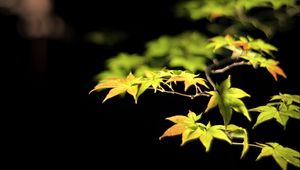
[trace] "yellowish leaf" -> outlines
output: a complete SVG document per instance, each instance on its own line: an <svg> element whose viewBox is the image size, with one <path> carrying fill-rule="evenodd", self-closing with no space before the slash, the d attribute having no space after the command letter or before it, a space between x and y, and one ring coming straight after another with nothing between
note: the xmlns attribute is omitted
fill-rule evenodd
<svg viewBox="0 0 300 170"><path fill-rule="evenodd" d="M211 92L207 92L212 95L209 101L206 109L205 112L207 112L211 109L217 106L218 102L218 98L216 97L218 97L218 93L214 91L209 91Z"/></svg>
<svg viewBox="0 0 300 170"><path fill-rule="evenodd" d="M184 125L180 124L176 124L174 125L165 131L164 134L158 139L160 140L165 137L175 136L179 135L183 133L185 129Z"/></svg>

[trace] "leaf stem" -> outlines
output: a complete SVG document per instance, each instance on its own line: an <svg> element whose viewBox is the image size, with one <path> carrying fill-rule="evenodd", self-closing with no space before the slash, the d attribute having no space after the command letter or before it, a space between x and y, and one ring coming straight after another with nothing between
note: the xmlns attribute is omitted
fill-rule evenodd
<svg viewBox="0 0 300 170"><path fill-rule="evenodd" d="M255 144L248 144L249 146L259 148L264 148L262 146ZM245 144L237 142L233 142L230 144L235 145L239 145L243 146Z"/></svg>

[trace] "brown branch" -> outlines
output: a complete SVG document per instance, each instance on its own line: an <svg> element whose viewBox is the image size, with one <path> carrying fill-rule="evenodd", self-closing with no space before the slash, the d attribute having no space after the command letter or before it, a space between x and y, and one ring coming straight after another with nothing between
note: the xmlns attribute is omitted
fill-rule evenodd
<svg viewBox="0 0 300 170"><path fill-rule="evenodd" d="M190 95L191 94L186 94L175 91L167 91L163 89L156 89L158 91L162 92L163 93L174 94L190 98L191 99L193 99L197 97L202 96L208 97L211 95L203 92ZM155 90L155 89L150 87L148 88L151 89Z"/></svg>
<svg viewBox="0 0 300 170"><path fill-rule="evenodd" d="M251 63L249 62L242 61L240 62L235 62L231 64L224 67L225 68L215 70L211 70L211 73L215 74L219 73L223 73L228 70L234 67L244 65L251 65Z"/></svg>

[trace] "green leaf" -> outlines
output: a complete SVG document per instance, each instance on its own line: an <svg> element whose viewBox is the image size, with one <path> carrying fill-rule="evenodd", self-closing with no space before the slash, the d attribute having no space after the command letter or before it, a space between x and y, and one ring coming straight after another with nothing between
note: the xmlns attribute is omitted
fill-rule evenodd
<svg viewBox="0 0 300 170"><path fill-rule="evenodd" d="M204 132L201 128L197 127L199 128L196 128L196 130L192 129L186 129L182 134L182 141L181 146L183 146L186 142L199 138Z"/></svg>
<svg viewBox="0 0 300 170"><path fill-rule="evenodd" d="M205 147L207 153L210 149L212 140L213 140L213 136L209 133L208 134L205 130L204 133L200 136L200 140L204 147Z"/></svg>
<svg viewBox="0 0 300 170"><path fill-rule="evenodd" d="M215 138L226 141L231 144L231 140L228 137L224 130L225 130L225 127L221 125L219 125L211 126L210 122L209 122L206 127L206 131L205 129L200 137L200 140L201 142L204 146L206 148L206 152L208 152L210 149L213 138Z"/></svg>
<svg viewBox="0 0 300 170"><path fill-rule="evenodd" d="M266 121L270 120L276 116L277 114L279 117L279 114L276 108L272 106L259 106L261 107L257 107L249 110L256 111L257 111L261 112L257 118L256 122L253 127L254 128L258 125Z"/></svg>
<svg viewBox="0 0 300 170"><path fill-rule="evenodd" d="M300 153L297 151L287 147L283 147L282 145L272 142L274 143L267 143L267 145L263 144L258 144L263 147L262 148L261 152L258 156L256 160L258 160L262 158L262 157L271 156L272 156L280 167L284 170L288 169L287 168L287 164L289 163L299 168L300 166Z"/></svg>
<svg viewBox="0 0 300 170"><path fill-rule="evenodd" d="M206 88L210 88L206 85L206 80L202 78L199 78L198 75L197 75L183 71L181 72L179 73L181 74L175 75L171 75L171 76L167 81L166 83L175 82L173 83L180 82L184 82L184 90L187 91L189 87L193 85L196 86L198 84L205 86Z"/></svg>
<svg viewBox="0 0 300 170"><path fill-rule="evenodd" d="M265 157L273 155L273 151L274 152L273 148L272 148L269 146L264 146L261 151L261 152L256 159L256 160L260 160L262 157Z"/></svg>
<svg viewBox="0 0 300 170"><path fill-rule="evenodd" d="M233 124L231 124L227 126L226 129L228 131L229 135L231 138L231 139L238 138L242 138L243 140L243 148L242 153L240 158L242 159L245 155L249 148L248 139L248 134L246 129L235 125Z"/></svg>
<svg viewBox="0 0 300 170"><path fill-rule="evenodd" d="M280 93L281 94L272 96L271 100L269 101L277 100L281 100L281 101L286 103L288 104L292 104L293 102L298 103L300 104L300 95L283 94L282 94Z"/></svg>
<svg viewBox="0 0 300 170"><path fill-rule="evenodd" d="M217 86L217 91L213 91L207 92L212 95L205 111L206 112L217 105L222 116L223 117L224 125L228 125L231 119L232 115L232 110L243 114L250 121L252 120L251 119L247 109L245 105L242 100L239 99L245 97L250 97L250 95L240 89L231 87L231 83L230 76L219 85L221 86Z"/></svg>
<svg viewBox="0 0 300 170"><path fill-rule="evenodd" d="M224 131L224 126L220 126L216 125L218 126L213 126L207 130L213 137L218 139L226 141L231 144L231 140L229 139L227 135Z"/></svg>
<svg viewBox="0 0 300 170"><path fill-rule="evenodd" d="M276 95L271 98L271 101L276 100L281 100L280 102L276 102L268 103L268 104L264 106L260 106L249 110L252 111L256 111L261 112L257 119L257 120L253 128L260 124L273 118L275 118L277 122L281 124L284 128L285 129L287 123L289 119L289 118L300 119L300 107L291 103L295 102L296 104L295 99L297 100L297 95L281 94L280 95Z"/></svg>
<svg viewBox="0 0 300 170"><path fill-rule="evenodd" d="M270 55L272 55L271 51L278 51L278 49L274 46L272 45L267 43L260 39L255 39L257 40L250 41L249 44L250 48L255 50L258 51L262 51Z"/></svg>
<svg viewBox="0 0 300 170"><path fill-rule="evenodd" d="M111 89L108 93L103 101L104 102L109 99L125 92L126 92L133 96L136 104L137 102L138 84L139 82L140 84L140 77L136 77L130 73L126 78L115 78L102 81L97 85L94 88L91 92L96 91L103 90L101 89L111 88Z"/></svg>
<svg viewBox="0 0 300 170"><path fill-rule="evenodd" d="M203 134L206 127L206 126L201 123L197 123L196 121L197 121L201 118L201 114L197 115L194 112L190 111L189 111L187 115L187 116L180 115L176 115L171 117L165 118L175 123L175 125L174 125L165 131L161 137L159 138L160 140L165 137L169 137L173 136L182 135L182 141L181 145L183 145L187 142L198 138Z"/></svg>

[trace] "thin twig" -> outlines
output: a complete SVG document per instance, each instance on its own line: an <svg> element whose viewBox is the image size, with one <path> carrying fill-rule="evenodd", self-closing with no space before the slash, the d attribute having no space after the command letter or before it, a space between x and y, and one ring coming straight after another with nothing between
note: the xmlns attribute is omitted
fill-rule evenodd
<svg viewBox="0 0 300 170"><path fill-rule="evenodd" d="M234 67L244 65L251 65L251 63L249 62L242 61L240 62L235 62L230 65L228 65L225 67L221 69L213 70L211 70L211 73L215 74L219 73L223 73L228 70Z"/></svg>
<svg viewBox="0 0 300 170"><path fill-rule="evenodd" d="M205 70L205 74L206 78L213 88L215 92L217 90L216 87L215 83L213 82L210 76L211 68L211 66L214 66L212 65L210 66L208 66Z"/></svg>
<svg viewBox="0 0 300 170"><path fill-rule="evenodd" d="M202 93L198 93L191 95L182 93L175 91L167 91L163 89L157 89L157 91L159 91L163 93L175 94L178 95L190 98L191 99L193 99L197 97L202 96L208 97L211 95L203 92ZM150 87L148 88L151 89L155 90L154 88Z"/></svg>

